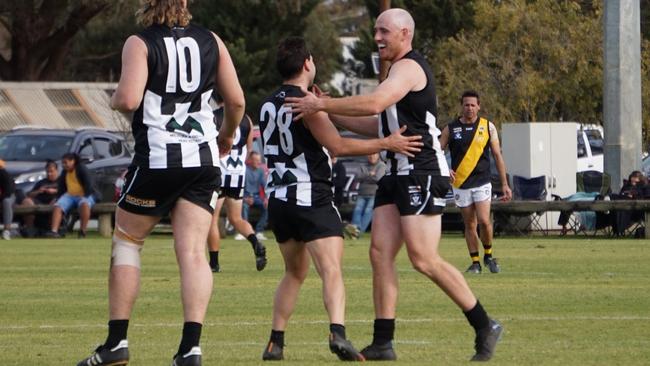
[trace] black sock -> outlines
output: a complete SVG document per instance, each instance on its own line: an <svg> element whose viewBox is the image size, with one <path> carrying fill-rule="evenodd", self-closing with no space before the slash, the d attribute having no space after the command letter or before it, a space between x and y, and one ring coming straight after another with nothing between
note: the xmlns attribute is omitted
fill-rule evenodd
<svg viewBox="0 0 650 366"><path fill-rule="evenodd" d="M211 266L213 268L219 264L219 251L209 251L210 263L210 268Z"/></svg>
<svg viewBox="0 0 650 366"><path fill-rule="evenodd" d="M257 247L259 242L255 234L254 233L247 236L247 240L250 242L253 249L254 251Z"/></svg>
<svg viewBox="0 0 650 366"><path fill-rule="evenodd" d="M127 334L129 319L123 320L110 320L108 323L109 330L108 332L108 336L105 342L104 346L108 348L112 348L116 346L122 340L127 338Z"/></svg>
<svg viewBox="0 0 650 366"><path fill-rule="evenodd" d="M373 339L372 344L377 345L383 345L393 340L394 336L395 328L395 319L374 319L374 326Z"/></svg>
<svg viewBox="0 0 650 366"><path fill-rule="evenodd" d="M489 319L487 314L478 300L476 304L473 308L468 311L464 313L471 326L477 331L485 328L489 326Z"/></svg>
<svg viewBox="0 0 650 366"><path fill-rule="evenodd" d="M473 263L480 263L480 261L479 252L471 252L469 253Z"/></svg>
<svg viewBox="0 0 650 366"><path fill-rule="evenodd" d="M346 335L345 326L340 324L331 323L330 326L330 332L336 334L337 334L343 338L344 339L346 339Z"/></svg>
<svg viewBox="0 0 650 366"><path fill-rule="evenodd" d="M177 354L182 355L187 353L194 347L199 345L200 337L201 336L202 324L194 322L185 322L183 328L182 337Z"/></svg>
<svg viewBox="0 0 650 366"><path fill-rule="evenodd" d="M284 346L284 331L282 331L272 330L270 338L270 342L271 342L277 345L281 348L285 347Z"/></svg>

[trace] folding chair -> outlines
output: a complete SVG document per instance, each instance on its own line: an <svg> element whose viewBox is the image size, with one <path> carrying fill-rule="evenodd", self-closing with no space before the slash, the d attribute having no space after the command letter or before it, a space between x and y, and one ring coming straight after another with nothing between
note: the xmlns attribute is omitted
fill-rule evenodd
<svg viewBox="0 0 650 366"><path fill-rule="evenodd" d="M536 201L546 201L547 192L546 187L546 176L542 176L527 178L521 176L513 175L513 200ZM540 222L543 212L532 212L525 214L518 214L512 215L516 220L511 223L513 229L522 233L530 230L540 231L547 236L547 229L548 225L544 226Z"/></svg>
<svg viewBox="0 0 650 366"><path fill-rule="evenodd" d="M585 171L576 173L576 194L563 198L564 200L581 201L600 199L611 194L611 178L609 174L596 171ZM609 219L606 217L607 213L602 213L585 212L575 213L572 211L561 211L558 223L562 228L561 235L571 232L577 234L581 232L585 234L589 231L594 230L594 235L601 231L609 232L607 230ZM590 225L581 221L589 220Z"/></svg>
<svg viewBox="0 0 650 366"><path fill-rule="evenodd" d="M583 172L576 173L576 188L577 192L585 192L589 193L596 192L601 195L604 196L611 194L611 175L597 171L585 171Z"/></svg>

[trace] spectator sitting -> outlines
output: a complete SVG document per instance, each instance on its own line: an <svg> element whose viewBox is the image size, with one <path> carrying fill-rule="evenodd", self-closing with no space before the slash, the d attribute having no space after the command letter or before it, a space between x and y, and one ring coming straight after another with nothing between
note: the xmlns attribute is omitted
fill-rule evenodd
<svg viewBox="0 0 650 366"><path fill-rule="evenodd" d="M98 193L94 187L94 181L92 177L85 166L80 160L78 155L71 153L66 153L62 159L62 164L63 170L61 175L58 180L58 191L59 197L55 204L55 206L52 216L52 222L51 231L46 234L50 237L61 237L59 230L63 217L72 208L78 208L80 219L80 230L78 235L81 239L86 236L87 225L90 218L91 209L95 202L100 200Z"/></svg>
<svg viewBox="0 0 650 366"><path fill-rule="evenodd" d="M13 206L15 199L15 185L14 181L5 169L5 162L0 159L0 198L2 201L2 213L3 225L2 238L5 240L11 240L11 232L10 230L13 219Z"/></svg>
<svg viewBox="0 0 650 366"><path fill-rule="evenodd" d="M268 214L267 207L268 202L264 194L264 190L266 182L265 172L261 166L261 155L254 151L249 154L249 162L246 168L245 186L243 202L242 217L248 221L250 207L257 207L261 210L260 217L255 227L256 236L260 240L267 240L263 233L266 227ZM240 234L235 236L236 241L246 239Z"/></svg>
<svg viewBox="0 0 650 366"><path fill-rule="evenodd" d="M23 207L38 205L51 205L55 203L58 191L58 179L59 175L57 162L48 159L45 166L46 177L36 183L31 191L27 193L25 198L17 205ZM23 224L24 226L23 235L27 237L31 237L48 232L51 226L50 215L42 214L36 215L32 214L23 216Z"/></svg>
<svg viewBox="0 0 650 366"><path fill-rule="evenodd" d="M625 181L623 186L620 192L621 198L639 199L646 196L647 186L646 178L644 177L643 173L637 170L632 172L629 176L627 181Z"/></svg>

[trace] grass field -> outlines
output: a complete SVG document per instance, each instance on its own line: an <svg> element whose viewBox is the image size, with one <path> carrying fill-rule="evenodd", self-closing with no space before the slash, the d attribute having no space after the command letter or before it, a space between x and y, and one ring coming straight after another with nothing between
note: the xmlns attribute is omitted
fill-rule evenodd
<svg viewBox="0 0 650 366"><path fill-rule="evenodd" d="M485 273L467 277L470 285L491 315L503 322L506 331L492 365L650 365L650 242L643 240L620 240L534 237L530 238L496 238L495 251L504 271L499 275ZM106 333L107 275L110 240L93 237L86 239L0 241L0 347L4 365L74 365L104 339ZM249 244L226 239L222 246L221 263L223 272L215 275L215 286L202 338L205 365L262 365L261 353L270 331L272 296L283 269L277 246L268 242L270 264L265 271L257 273ZM399 257L401 291L397 319L396 348L400 365L452 365L465 363L473 352L473 333L462 314L442 292L411 268L403 251ZM168 365L178 343L182 321L179 297L177 269L169 235L155 235L148 241L143 252L143 273L142 290L133 315L129 332L131 365ZM328 321L321 301L320 282L313 269L303 287L298 305L286 334L285 365L322 365L339 363L327 348ZM368 237L355 241L347 241L344 268L348 296L347 329L349 338L361 349L372 337L371 271L367 258ZM457 235L446 235L441 245L441 253L452 263L463 270L469 263L463 239Z"/></svg>

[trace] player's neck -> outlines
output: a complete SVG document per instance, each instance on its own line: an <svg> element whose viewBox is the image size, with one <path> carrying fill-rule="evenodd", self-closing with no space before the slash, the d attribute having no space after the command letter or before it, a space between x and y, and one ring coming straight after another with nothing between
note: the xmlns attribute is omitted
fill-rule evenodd
<svg viewBox="0 0 650 366"><path fill-rule="evenodd" d="M473 124L478 118L478 116L477 116L472 119L467 119L466 117L462 116L459 119L460 122L464 124Z"/></svg>
<svg viewBox="0 0 650 366"><path fill-rule="evenodd" d="M310 80L302 75L298 75L297 77L289 79L283 80L283 84L287 85L291 85L299 87L306 89L308 89L311 84Z"/></svg>

